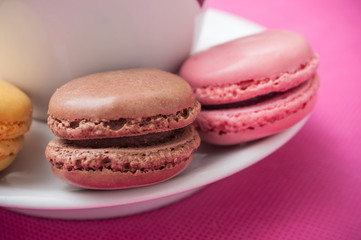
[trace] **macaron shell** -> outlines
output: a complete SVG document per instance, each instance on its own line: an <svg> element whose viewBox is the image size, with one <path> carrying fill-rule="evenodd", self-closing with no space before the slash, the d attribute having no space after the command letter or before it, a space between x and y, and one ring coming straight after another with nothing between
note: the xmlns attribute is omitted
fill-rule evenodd
<svg viewBox="0 0 361 240"><path fill-rule="evenodd" d="M113 147L82 147L78 145L62 139L53 140L48 144L45 154L52 166L54 173L61 179L73 185L94 189L118 189L150 184L168 179L183 170L191 161L193 152L200 146L200 138L193 126L189 126L181 130L175 130L176 135L169 140L165 139L158 143L157 134L153 134L154 141L147 140L148 144L137 146L133 146L136 142L129 145L130 138L125 141L122 137L114 141L121 141Z"/></svg>
<svg viewBox="0 0 361 240"><path fill-rule="evenodd" d="M32 120L30 119L26 121L12 122L0 122L0 139L12 139L20 136L25 134L30 128Z"/></svg>
<svg viewBox="0 0 361 240"><path fill-rule="evenodd" d="M186 108L194 106L196 100L190 85L177 75L159 70L148 68L140 68L127 70L99 73L94 74L79 78L69 82L56 90L50 100L48 114L56 119L72 121L82 119L105 121L110 120L117 120L121 118L127 118L148 117L152 116L173 114Z"/></svg>
<svg viewBox="0 0 361 240"><path fill-rule="evenodd" d="M290 73L294 72L302 66L308 63L315 55L307 40L297 33L283 30L268 30L263 32L234 40L214 47L191 56L182 66L180 72L180 76L187 80L193 88L224 85L238 83L244 81L254 80L254 81L277 78L282 73Z"/></svg>
<svg viewBox="0 0 361 240"><path fill-rule="evenodd" d="M319 84L319 77L316 75L308 81L300 86L293 89L279 96L261 103L248 107L220 110L202 111L194 124L198 130L203 141L218 145L230 145L253 140L268 136L279 132L292 126L311 113L316 101L317 91Z"/></svg>
<svg viewBox="0 0 361 240"><path fill-rule="evenodd" d="M29 98L25 93L15 86L5 81L0 79L0 139L9 138L14 138L22 135L29 130L31 124L32 118L32 104Z"/></svg>
<svg viewBox="0 0 361 240"><path fill-rule="evenodd" d="M27 121L31 120L32 116L32 104L28 96L22 91L18 88L11 84L5 81L0 79L0 122L10 122Z"/></svg>
<svg viewBox="0 0 361 240"><path fill-rule="evenodd" d="M192 154L189 158L185 159L179 164L175 166L171 167L165 167L164 169L157 171L150 171L145 173L139 172L135 173L127 172L124 173L120 172L114 172L110 170L106 169L101 171L80 171L82 172L69 171L52 167L53 173L60 179L68 184L83 188L105 190L117 189L121 189L144 186L161 182L169 179L176 176L180 173L190 164L192 158Z"/></svg>
<svg viewBox="0 0 361 240"><path fill-rule="evenodd" d="M201 106L198 101L195 101L194 105L188 108L186 108L168 115L163 115L159 114L154 116L148 117L126 118L121 118L117 120L112 120L96 121L87 119L83 119L71 121L56 119L50 115L48 118L48 125L52 132L58 137L72 140L89 139L114 138L118 137L142 135L150 133L167 131L184 127L190 124L194 121L201 110Z"/></svg>

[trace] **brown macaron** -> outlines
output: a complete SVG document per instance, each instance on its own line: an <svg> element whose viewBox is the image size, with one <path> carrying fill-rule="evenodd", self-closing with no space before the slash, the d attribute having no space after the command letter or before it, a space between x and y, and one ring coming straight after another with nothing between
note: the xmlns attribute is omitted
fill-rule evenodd
<svg viewBox="0 0 361 240"><path fill-rule="evenodd" d="M51 140L46 149L46 157L52 165L53 172L61 179L73 185L85 188L96 189L117 189L148 185L166 180L176 175L186 168L190 162L194 151L198 148L201 140L191 124L200 111L200 105L197 101L191 88L183 79L176 75L155 69L140 68L94 74L73 80L56 90L49 102L48 119L48 124L53 133L61 139Z"/></svg>

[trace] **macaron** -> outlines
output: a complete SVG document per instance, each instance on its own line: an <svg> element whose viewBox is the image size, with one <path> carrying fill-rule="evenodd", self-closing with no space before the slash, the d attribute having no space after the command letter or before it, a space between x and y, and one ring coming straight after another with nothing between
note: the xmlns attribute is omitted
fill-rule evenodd
<svg viewBox="0 0 361 240"><path fill-rule="evenodd" d="M48 126L58 138L51 141L47 146L45 154L51 164L54 174L65 182L79 187L93 189L119 189L143 186L164 181L175 176L185 169L191 161L194 152L200 144L200 138L192 124L200 111L201 107L188 83L177 75L159 70L148 68L133 69L98 73L79 78L71 81L56 90L49 102L48 115Z"/></svg>
<svg viewBox="0 0 361 240"><path fill-rule="evenodd" d="M316 72L319 62L319 57L314 52L308 41L298 33L282 30L267 30L262 32L233 40L192 55L185 61L180 70L179 75L191 84L198 100L202 105L202 110L194 124L199 132L203 141L218 145L232 145L265 137L277 133L290 127L309 115L315 104L319 82L319 78Z"/></svg>
<svg viewBox="0 0 361 240"><path fill-rule="evenodd" d="M23 146L24 142L24 134L29 130L32 120L32 104L28 96L21 90L15 86L3 80L0 80L0 171L6 168L12 163Z"/></svg>

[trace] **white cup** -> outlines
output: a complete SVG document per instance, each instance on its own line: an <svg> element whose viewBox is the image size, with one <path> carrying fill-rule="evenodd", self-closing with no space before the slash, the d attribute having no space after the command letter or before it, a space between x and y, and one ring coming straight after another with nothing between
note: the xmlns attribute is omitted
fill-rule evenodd
<svg viewBox="0 0 361 240"><path fill-rule="evenodd" d="M70 80L85 75L97 72L136 67L152 67L172 72L177 71L180 65L189 54L198 32L206 3L201 0L109 0L104 1L94 0L64 0L60 1L50 0L0 0L0 77L15 84L27 93L32 100L34 107L34 118L46 120L48 102L51 96L56 89Z"/></svg>

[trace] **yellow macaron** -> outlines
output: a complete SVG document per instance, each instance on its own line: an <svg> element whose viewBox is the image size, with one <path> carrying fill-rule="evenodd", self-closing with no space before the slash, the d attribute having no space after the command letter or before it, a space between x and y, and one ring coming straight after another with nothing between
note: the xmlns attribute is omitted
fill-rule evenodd
<svg viewBox="0 0 361 240"><path fill-rule="evenodd" d="M32 103L28 96L17 87L5 81L0 79L0 171L4 169L12 163L18 153L22 149L24 142L24 134L29 130L32 120Z"/></svg>
<svg viewBox="0 0 361 240"><path fill-rule="evenodd" d="M18 88L11 84L5 81L0 79L0 139L6 139L15 138L22 135L28 131L30 127L32 119L32 105L31 101L27 95Z"/></svg>

